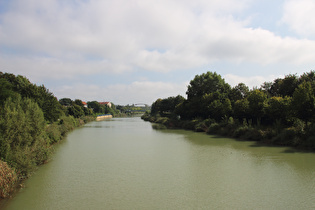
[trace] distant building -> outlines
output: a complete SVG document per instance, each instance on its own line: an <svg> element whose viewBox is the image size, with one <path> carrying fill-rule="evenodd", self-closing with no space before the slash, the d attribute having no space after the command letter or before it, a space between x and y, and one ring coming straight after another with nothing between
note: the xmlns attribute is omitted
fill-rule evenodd
<svg viewBox="0 0 315 210"><path fill-rule="evenodd" d="M87 108L88 107L86 102L82 101L83 106Z"/></svg>
<svg viewBox="0 0 315 210"><path fill-rule="evenodd" d="M99 104L104 105L106 105L111 108L111 102L99 102Z"/></svg>

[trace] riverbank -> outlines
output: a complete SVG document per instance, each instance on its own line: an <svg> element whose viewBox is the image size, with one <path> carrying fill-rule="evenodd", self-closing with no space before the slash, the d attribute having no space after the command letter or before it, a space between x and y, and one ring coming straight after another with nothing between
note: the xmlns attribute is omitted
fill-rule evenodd
<svg viewBox="0 0 315 210"><path fill-rule="evenodd" d="M87 123L95 120L95 117L91 116L86 116L79 118L75 118L71 116L62 116L58 121L46 125L43 138L48 139L48 143L46 153L46 158L41 161L40 163L36 163L36 157L40 155L40 150L34 151L39 153L33 155L35 159L27 159L23 160L26 167L15 168L16 162L8 163L0 160L0 201L6 198L10 198L15 191L20 189L22 181L28 178L33 173L36 171L37 167L48 162L50 158L50 156L54 151L54 145L63 140L69 132L73 130L78 127L80 127ZM16 153L10 154L17 156L22 154Z"/></svg>
<svg viewBox="0 0 315 210"><path fill-rule="evenodd" d="M68 134L66 139L55 147L56 151L51 162L40 168L25 183L25 188L3 206L2 210L31 209L104 209L147 209L203 209L209 207L217 209L311 209L315 201L313 184L315 183L315 153L291 152L290 148L256 146L255 142L236 141L230 138L221 138L217 136L177 129L157 130L152 130L152 124L144 121L137 117L115 118L108 120L91 122L85 126Z"/></svg>
<svg viewBox="0 0 315 210"><path fill-rule="evenodd" d="M249 122L245 121L242 123L235 121L231 118L224 120L220 123L217 123L209 119L205 120L196 119L194 120L182 120L165 117L151 116L150 114L146 114L141 117L143 120L155 123L154 127L158 129L184 129L199 132L205 132L208 134L217 135L234 138L239 140L254 141L264 144L279 146L287 146L302 150L315 152L315 126L306 127L299 124L290 127L284 128L276 124L272 127L262 126L254 126Z"/></svg>

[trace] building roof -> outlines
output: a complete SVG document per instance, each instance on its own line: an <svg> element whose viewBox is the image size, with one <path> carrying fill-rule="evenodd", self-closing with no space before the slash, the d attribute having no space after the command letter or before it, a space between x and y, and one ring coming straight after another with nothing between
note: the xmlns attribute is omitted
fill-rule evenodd
<svg viewBox="0 0 315 210"><path fill-rule="evenodd" d="M99 102L99 104L103 105L107 105L111 103L109 102Z"/></svg>

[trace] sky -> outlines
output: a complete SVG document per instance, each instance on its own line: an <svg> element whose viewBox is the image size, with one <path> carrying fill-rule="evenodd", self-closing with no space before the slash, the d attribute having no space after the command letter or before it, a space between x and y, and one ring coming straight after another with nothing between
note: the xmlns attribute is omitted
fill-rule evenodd
<svg viewBox="0 0 315 210"><path fill-rule="evenodd" d="M142 103L151 105L156 99L180 95L186 97L187 85L195 76L209 71L218 73L233 87L242 82L250 88L259 87L265 82L270 82L290 74L300 75L315 69L315 22L313 15L315 8L315 0L162 0L9 0L0 0L0 71L25 76L33 83L46 86L58 99L63 98L79 99L85 101L109 101L117 105L137 104Z"/></svg>

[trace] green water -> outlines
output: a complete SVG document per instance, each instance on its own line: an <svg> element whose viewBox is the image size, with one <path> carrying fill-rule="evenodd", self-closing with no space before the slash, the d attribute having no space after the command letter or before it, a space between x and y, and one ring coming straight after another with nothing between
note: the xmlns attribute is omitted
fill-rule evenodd
<svg viewBox="0 0 315 210"><path fill-rule="evenodd" d="M72 132L57 148L52 161L41 167L31 178L26 181L25 186L13 199L6 203L5 209L28 209L32 210L41 209L211 209L315 209L315 153L300 153L287 148L257 146L254 142L242 142L224 138L219 138L200 133L180 130L154 130L150 123L143 121L139 118L115 118L110 120L90 123L83 127Z"/></svg>

